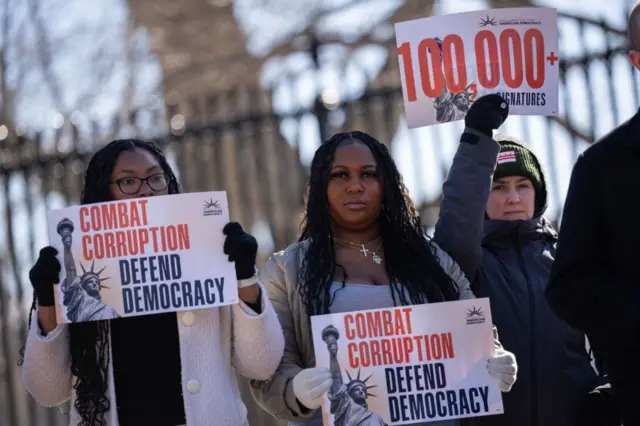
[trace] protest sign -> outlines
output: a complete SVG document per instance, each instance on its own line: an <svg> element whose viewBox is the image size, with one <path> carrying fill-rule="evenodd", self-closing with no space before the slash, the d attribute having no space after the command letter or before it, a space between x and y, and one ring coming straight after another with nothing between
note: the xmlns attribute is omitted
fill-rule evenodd
<svg viewBox="0 0 640 426"><path fill-rule="evenodd" d="M323 401L322 411L324 426L379 425L399 425L498 414L503 414L502 398L498 385L490 377L486 367L488 358L494 353L493 334L489 298L315 316L311 317L316 365L331 369L333 382Z"/></svg>
<svg viewBox="0 0 640 426"><path fill-rule="evenodd" d="M463 119L472 101L485 94L500 93L510 104L510 115L558 115L559 63L557 12L554 8L538 7L485 10L432 17L396 23L395 27L397 47L406 117L409 128L413 128Z"/></svg>
<svg viewBox="0 0 640 426"><path fill-rule="evenodd" d="M203 192L138 198L126 200L76 206L50 211L48 215L49 244L58 250L58 259L61 265L60 282L54 288L58 324L93 321L219 306L237 303L237 283L234 265L223 252L224 237L222 230L229 220L226 192Z"/></svg>

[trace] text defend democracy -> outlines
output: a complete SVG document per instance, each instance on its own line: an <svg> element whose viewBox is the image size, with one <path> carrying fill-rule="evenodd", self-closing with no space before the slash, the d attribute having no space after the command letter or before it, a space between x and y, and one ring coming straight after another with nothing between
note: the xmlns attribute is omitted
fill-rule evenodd
<svg viewBox="0 0 640 426"><path fill-rule="evenodd" d="M119 261L120 277L125 315L134 312L138 314L165 311L170 308L177 309L209 306L224 303L224 277L203 279L190 281L182 279L183 275L180 256L175 254L129 259L123 259Z"/></svg>
<svg viewBox="0 0 640 426"><path fill-rule="evenodd" d="M148 227L147 204L149 200L132 200L130 201L81 207L79 211L81 232L85 233L81 239L83 256L86 261L97 259L127 257L148 254L147 244L151 244L151 252L155 253L170 252L190 249L189 228L187 224L180 224Z"/></svg>
<svg viewBox="0 0 640 426"><path fill-rule="evenodd" d="M393 396L388 397L391 422L440 419L489 413L488 397L489 393L488 385L464 389L448 390Z"/></svg>
<svg viewBox="0 0 640 426"><path fill-rule="evenodd" d="M427 335L412 335L411 315L412 307L402 308L402 309L360 312L344 315L344 322L347 340L366 339L358 342L349 342L347 346L349 364L351 368L355 368L409 363L413 354L417 355L418 362L455 358L453 339L451 332Z"/></svg>

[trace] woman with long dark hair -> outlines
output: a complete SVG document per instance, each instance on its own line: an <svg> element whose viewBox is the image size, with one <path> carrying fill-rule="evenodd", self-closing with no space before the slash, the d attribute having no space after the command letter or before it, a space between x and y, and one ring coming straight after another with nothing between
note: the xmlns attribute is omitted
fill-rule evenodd
<svg viewBox="0 0 640 426"><path fill-rule="evenodd" d="M260 273L284 330L286 343L284 357L276 373L267 381L252 381L252 390L259 403L271 414L294 424L322 425L319 409L323 395L334 386L330 369L316 367L309 316L324 314L440 302L474 298L467 280L455 262L425 235L419 214L414 206L390 153L382 143L362 132L338 133L320 146L312 161L302 233L298 242L271 257ZM516 359L497 344L495 356L489 359L489 373L499 382L502 391L508 391L516 377ZM366 408L367 390L360 382L353 382L346 390L349 397Z"/></svg>
<svg viewBox="0 0 640 426"><path fill-rule="evenodd" d="M30 315L30 328L23 354L23 379L26 389L43 406L57 406L71 398L70 426L118 426L141 425L168 426L234 426L246 424L246 409L241 401L233 370L251 379L266 379L275 371L283 352L284 340L277 317L255 273L257 241L233 221L223 229L226 236L224 251L235 264L240 302L235 305L176 313L166 313L108 320L56 325L53 285L59 282L60 265L53 247L44 248L29 274L34 290L34 301ZM86 171L81 203L86 204L159 195L180 193L179 184L162 151L150 142L131 139L112 141L93 156Z"/></svg>

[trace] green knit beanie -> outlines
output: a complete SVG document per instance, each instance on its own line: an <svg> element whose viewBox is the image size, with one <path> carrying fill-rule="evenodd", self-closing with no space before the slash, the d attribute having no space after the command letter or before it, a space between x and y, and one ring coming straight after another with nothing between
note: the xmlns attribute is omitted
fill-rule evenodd
<svg viewBox="0 0 640 426"><path fill-rule="evenodd" d="M498 134L493 139L500 144L500 152L497 165L494 174L493 179L497 179L509 176L522 176L531 180L535 190L535 207L534 218L541 216L546 209L548 200L547 188L544 173L536 156L526 145L523 141L511 136L503 135Z"/></svg>

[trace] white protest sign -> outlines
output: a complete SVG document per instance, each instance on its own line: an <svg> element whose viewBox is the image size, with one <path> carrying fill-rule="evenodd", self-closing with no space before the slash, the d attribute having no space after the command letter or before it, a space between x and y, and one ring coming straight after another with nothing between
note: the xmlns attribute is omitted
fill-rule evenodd
<svg viewBox="0 0 640 426"><path fill-rule="evenodd" d="M356 424L379 425L397 425L498 414L503 414L502 398L498 385L489 375L486 367L488 358L494 353L492 323L489 298L315 316L311 317L316 366L327 367L332 371L333 383L323 402L322 411L324 426L336 426Z"/></svg>
<svg viewBox="0 0 640 426"><path fill-rule="evenodd" d="M229 221L226 192L202 192L138 198L127 200L76 206L50 211L48 215L48 231L50 245L56 248L61 266L60 283L54 286L57 320L59 324L101 320L212 307L238 303L237 284L234 265L223 252L224 235L222 229Z"/></svg>
<svg viewBox="0 0 640 426"><path fill-rule="evenodd" d="M558 115L559 63L557 9L542 7L527 7L484 10L418 19L395 24L397 47L406 117L409 129L463 119L472 101L485 94L500 93L510 104L510 115Z"/></svg>

